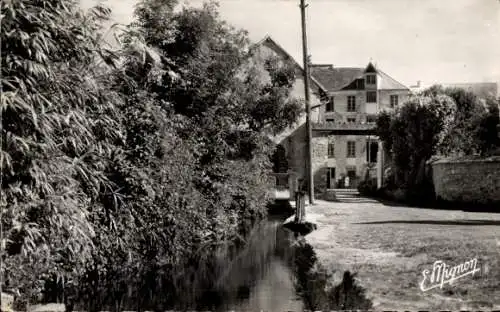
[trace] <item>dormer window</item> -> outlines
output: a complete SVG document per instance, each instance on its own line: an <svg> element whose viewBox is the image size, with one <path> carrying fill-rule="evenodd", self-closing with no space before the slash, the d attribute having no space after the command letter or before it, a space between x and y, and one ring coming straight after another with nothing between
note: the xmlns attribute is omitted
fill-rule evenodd
<svg viewBox="0 0 500 312"><path fill-rule="evenodd" d="M372 74L366 76L366 84L368 85L372 85L376 84L376 75Z"/></svg>
<svg viewBox="0 0 500 312"><path fill-rule="evenodd" d="M360 90L364 89L364 80L362 79L357 79L356 82L356 88Z"/></svg>

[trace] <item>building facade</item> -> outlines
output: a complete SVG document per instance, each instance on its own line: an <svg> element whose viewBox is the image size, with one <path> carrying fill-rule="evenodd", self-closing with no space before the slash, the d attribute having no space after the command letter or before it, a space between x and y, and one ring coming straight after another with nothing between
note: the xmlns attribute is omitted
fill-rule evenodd
<svg viewBox="0 0 500 312"><path fill-rule="evenodd" d="M315 193L319 198L336 188L356 188L358 183L368 176L375 178L381 183L384 165L381 144L375 134L376 115L382 110L390 110L407 100L410 95L409 89L370 63L366 67L346 68L338 68L331 65L311 65L311 99L313 134L312 144ZM307 154L307 139L304 114L297 124L274 138L287 160L288 173L307 182L306 166ZM304 99L304 83L303 68L282 48L271 37L267 37L257 45L259 53L263 57L271 55L278 56L294 61L296 65L296 82L293 87L292 96Z"/></svg>
<svg viewBox="0 0 500 312"><path fill-rule="evenodd" d="M305 180L307 175L305 159L307 159L307 140L305 123L306 119L305 113L301 115L297 123L271 139L278 145L280 151L284 153L283 157L278 158L286 158L287 162L285 165L279 165L276 167L288 167L287 173L292 176L290 180L295 179ZM263 64L266 59L270 57L277 57L292 62L295 66L295 81L292 87L291 93L291 97L304 100L305 98L304 92L305 88L304 83L304 71L301 65L297 62L276 42L271 37L266 37L255 46L253 56L257 60L256 64ZM320 112L322 104L328 98L328 91L314 78L310 78L310 95L311 117L314 122L320 121Z"/></svg>
<svg viewBox="0 0 500 312"><path fill-rule="evenodd" d="M394 79L370 62L366 67L350 68L337 68L330 65L311 65L311 74L328 90L328 100L320 110L320 117L318 123L314 125L314 146L317 147L315 169L317 173L316 184L319 190L325 190L344 187L355 188L359 182L367 177L378 178L380 184L384 165L381 144L374 132L377 114L383 110L391 110L407 100L411 93L408 88ZM349 177L346 185L345 177Z"/></svg>

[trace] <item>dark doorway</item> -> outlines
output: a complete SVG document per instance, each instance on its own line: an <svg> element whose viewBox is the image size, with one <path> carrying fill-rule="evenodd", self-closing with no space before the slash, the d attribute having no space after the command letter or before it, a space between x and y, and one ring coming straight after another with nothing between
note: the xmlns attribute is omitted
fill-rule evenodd
<svg viewBox="0 0 500 312"><path fill-rule="evenodd" d="M349 179L349 184L348 186L346 183L345 188L355 188L357 187L357 183L356 168L354 167L348 167L347 170L347 176Z"/></svg>
<svg viewBox="0 0 500 312"><path fill-rule="evenodd" d="M335 188L336 176L336 171L334 167L329 167L331 168L327 168L327 174L326 172L327 178L326 185L327 189L331 189Z"/></svg>
<svg viewBox="0 0 500 312"><path fill-rule="evenodd" d="M366 150L367 152L366 154L366 158L367 162L371 163L375 163L377 162L378 146L378 142L370 141L368 141Z"/></svg>
<svg viewBox="0 0 500 312"><path fill-rule="evenodd" d="M273 171L275 173L287 173L288 169L288 161L286 155L286 151L284 147L280 144L278 144L274 152L272 157Z"/></svg>

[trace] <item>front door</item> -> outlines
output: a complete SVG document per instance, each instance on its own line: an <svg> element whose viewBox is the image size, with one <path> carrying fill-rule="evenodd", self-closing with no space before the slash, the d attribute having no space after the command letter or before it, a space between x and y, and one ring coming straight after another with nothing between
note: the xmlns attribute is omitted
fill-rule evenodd
<svg viewBox="0 0 500 312"><path fill-rule="evenodd" d="M355 188L357 187L356 172L356 168L350 168L348 169L347 170L347 175L349 178L349 185L345 185L346 188Z"/></svg>
<svg viewBox="0 0 500 312"><path fill-rule="evenodd" d="M335 168L333 167L329 167L331 168L327 168L327 184L326 182L327 189L331 189L335 188L335 180L336 182L335 173Z"/></svg>

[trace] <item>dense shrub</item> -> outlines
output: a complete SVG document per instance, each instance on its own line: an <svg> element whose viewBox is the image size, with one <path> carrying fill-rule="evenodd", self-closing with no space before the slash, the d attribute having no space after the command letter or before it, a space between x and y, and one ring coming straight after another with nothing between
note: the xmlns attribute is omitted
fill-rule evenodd
<svg viewBox="0 0 500 312"><path fill-rule="evenodd" d="M348 271L344 272L341 282L337 285L332 285L332 274L328 272L326 268L322 266L318 263L316 254L311 246L303 241L299 241L294 245L293 252L294 255L291 265L295 270L296 279L295 286L297 292L304 302L306 309L313 311L328 311L345 310L364 309L369 310L373 307L373 303L366 296L366 292L363 288L359 286L356 280L356 275Z"/></svg>
<svg viewBox="0 0 500 312"><path fill-rule="evenodd" d="M366 196L375 196L377 193L377 179L375 178L371 178L373 179L364 180L359 183L357 188L360 194Z"/></svg>
<svg viewBox="0 0 500 312"><path fill-rule="evenodd" d="M377 123L377 132L392 156L392 167L396 186L404 188L411 188L421 183L424 178L426 161L430 159L442 145L446 140L442 138L441 133L447 126L447 116L451 110L448 97L438 97L412 98L394 113L382 113Z"/></svg>

